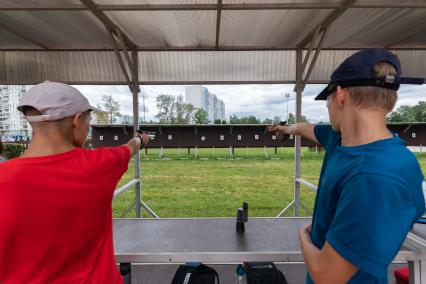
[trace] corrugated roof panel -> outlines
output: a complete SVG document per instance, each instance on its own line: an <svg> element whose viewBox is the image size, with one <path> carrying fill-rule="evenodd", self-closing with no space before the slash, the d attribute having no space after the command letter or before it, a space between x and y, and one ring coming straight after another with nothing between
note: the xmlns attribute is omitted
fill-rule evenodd
<svg viewBox="0 0 426 284"><path fill-rule="evenodd" d="M215 83L282 83L295 82L295 51L155 51L145 52L139 52L139 80L145 84L185 84L194 82ZM70 82L78 84L125 84L125 81L113 52L45 52L27 51L25 52L0 52L0 84L32 84L46 80ZM357 51L322 50L311 76L310 82L317 83L323 83L328 81L334 69L346 58ZM404 76L422 77L426 78L426 60L426 50L396 50L395 53L400 57Z"/></svg>
<svg viewBox="0 0 426 284"><path fill-rule="evenodd" d="M265 10L255 11L250 10L230 11L226 10L222 12L221 28L220 33L220 46L237 46L294 48L308 33L321 23L324 18L334 10L318 9L313 10L279 10L263 11Z"/></svg>
<svg viewBox="0 0 426 284"><path fill-rule="evenodd" d="M1 0L2 4L12 5L12 4L16 5L17 4L26 4L45 5L49 5L53 4L54 5L73 4L81 4L80 0L29 0L31 1L25 0Z"/></svg>
<svg viewBox="0 0 426 284"><path fill-rule="evenodd" d="M340 64L349 56L356 52L352 50L332 50L334 51L326 50L322 50L319 55L310 77L310 82L326 82L329 80L332 73L337 67ZM303 53L306 54L306 52Z"/></svg>
<svg viewBox="0 0 426 284"><path fill-rule="evenodd" d="M339 19L334 22L328 34L325 46L334 48L345 47L381 47L404 46L409 46L413 47L420 46L426 47L426 9L402 9L398 8L388 9L374 9L359 8L355 9L350 9L343 14Z"/></svg>
<svg viewBox="0 0 426 284"><path fill-rule="evenodd" d="M342 0L292 0L223 0L223 4L266 4L264 3L273 4L285 4L290 3L288 4L299 3L297 4L306 3L310 3L308 4L315 3L328 3L326 4L332 3L339 4L343 2Z"/></svg>
<svg viewBox="0 0 426 284"><path fill-rule="evenodd" d="M18 36L8 32L4 30L0 27L0 47L3 49L14 49L18 48L22 49L29 48L27 49L36 48L41 48L35 45L34 45Z"/></svg>
<svg viewBox="0 0 426 284"><path fill-rule="evenodd" d="M153 51L151 52L139 52L139 80L143 82L171 83L200 82L223 82L227 83L240 82L258 82L262 81L269 82L283 82L294 81L295 77L294 73L295 67L295 51L246 51L242 52L236 51L175 51L161 52Z"/></svg>
<svg viewBox="0 0 426 284"><path fill-rule="evenodd" d="M122 4L126 5L127 4L142 5L146 4L153 5L163 5L174 4L172 5L179 4L216 4L218 0L94 0L99 4Z"/></svg>
<svg viewBox="0 0 426 284"><path fill-rule="evenodd" d="M7 70L5 61L6 55L6 53L4 52L0 52L0 82L7 82L6 73Z"/></svg>
<svg viewBox="0 0 426 284"><path fill-rule="evenodd" d="M124 77L118 65L114 52L50 52L36 51L14 52L0 52L0 57L4 56L4 65L5 72L3 81L0 84L33 84L48 80L53 81L74 82L82 84L124 82Z"/></svg>
<svg viewBox="0 0 426 284"><path fill-rule="evenodd" d="M406 76L426 78L426 50L396 50L392 51L395 52L399 58L401 62L402 75Z"/></svg>
<svg viewBox="0 0 426 284"><path fill-rule="evenodd" d="M332 73L345 59L357 51L358 50L322 50L318 58L310 78L310 82L326 82L329 80ZM426 78L426 50L392 50L399 58L401 62L403 76Z"/></svg>
<svg viewBox="0 0 426 284"><path fill-rule="evenodd" d="M28 37L36 40L51 48L98 48L113 47L103 25L89 11L0 11L0 17L3 24L13 28Z"/></svg>
<svg viewBox="0 0 426 284"><path fill-rule="evenodd" d="M131 12L106 12L122 29L128 33L131 38L135 40L137 45L141 47L169 47L167 46L180 47L214 46L215 42L216 16L216 11L133 11Z"/></svg>

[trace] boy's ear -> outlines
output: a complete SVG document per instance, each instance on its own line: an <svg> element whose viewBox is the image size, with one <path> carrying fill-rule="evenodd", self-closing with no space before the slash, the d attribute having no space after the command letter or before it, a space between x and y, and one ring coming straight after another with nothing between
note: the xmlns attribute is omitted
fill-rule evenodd
<svg viewBox="0 0 426 284"><path fill-rule="evenodd" d="M348 96L349 96L349 92L348 92L347 88L343 88L339 86L338 86L336 90L336 96L335 98L337 105L342 108L346 101Z"/></svg>
<svg viewBox="0 0 426 284"><path fill-rule="evenodd" d="M74 127L80 124L83 117L83 113L78 113L76 114L75 114L72 120L72 123L73 127Z"/></svg>

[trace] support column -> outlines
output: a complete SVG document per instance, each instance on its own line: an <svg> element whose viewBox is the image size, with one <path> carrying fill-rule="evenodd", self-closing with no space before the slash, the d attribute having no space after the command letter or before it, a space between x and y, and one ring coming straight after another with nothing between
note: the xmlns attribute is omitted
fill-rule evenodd
<svg viewBox="0 0 426 284"><path fill-rule="evenodd" d="M131 57L132 55L133 69L132 95L133 97L133 121L134 137L139 129L139 103L138 72L138 56L136 50L132 50ZM134 155L134 159L135 179L139 180L135 185L135 190L136 212L136 217L139 218L141 217L141 187L140 164L140 152L139 151Z"/></svg>
<svg viewBox="0 0 426 284"><path fill-rule="evenodd" d="M300 200L300 184L298 180L301 176L301 136L296 134L295 139L295 153L294 176L294 216L299 216L300 212L299 208ZM296 113L295 118L297 123L301 121L301 115L302 93L302 49L297 49L296 54L296 83L295 87L296 95Z"/></svg>
<svg viewBox="0 0 426 284"><path fill-rule="evenodd" d="M133 112L134 120L133 124L134 136L139 129L139 103L138 96L140 92L138 73L138 60L137 45L130 39L128 35L121 30L118 25L113 22L96 4L93 0L80 0L88 10L90 10L94 16L104 24L107 32L110 36L118 62L124 77L132 93L133 101ZM155 218L159 217L142 201L141 196L140 164L140 151L134 156L135 168L135 177L138 181L135 185L135 197L136 217L141 217L141 207L145 208L149 214ZM127 65L127 69L125 65L120 51L122 51Z"/></svg>

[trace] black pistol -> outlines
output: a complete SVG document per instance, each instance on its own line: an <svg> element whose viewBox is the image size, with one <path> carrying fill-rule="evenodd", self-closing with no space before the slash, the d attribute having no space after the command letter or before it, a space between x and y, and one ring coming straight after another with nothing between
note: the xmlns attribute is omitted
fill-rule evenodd
<svg viewBox="0 0 426 284"><path fill-rule="evenodd" d="M237 218L236 229L237 233L244 233L245 231L245 222L249 221L248 220L248 203L246 202L244 202L242 208L238 208L237 213Z"/></svg>

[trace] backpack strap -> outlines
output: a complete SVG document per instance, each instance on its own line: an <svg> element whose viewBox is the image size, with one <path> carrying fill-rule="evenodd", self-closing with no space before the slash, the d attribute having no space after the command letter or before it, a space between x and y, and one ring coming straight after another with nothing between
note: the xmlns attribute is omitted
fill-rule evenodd
<svg viewBox="0 0 426 284"><path fill-rule="evenodd" d="M219 276L216 270L213 269L213 273L214 272L217 279L217 284L220 284L219 277Z"/></svg>
<svg viewBox="0 0 426 284"><path fill-rule="evenodd" d="M247 283L249 284L253 283L253 279L252 272L250 265L250 263L248 262L244 262L243 265L247 279Z"/></svg>
<svg viewBox="0 0 426 284"><path fill-rule="evenodd" d="M219 276L216 270L210 267L203 264L201 264L195 268L195 271L206 271L213 272L215 275L216 280L217 278L217 284L220 284Z"/></svg>

